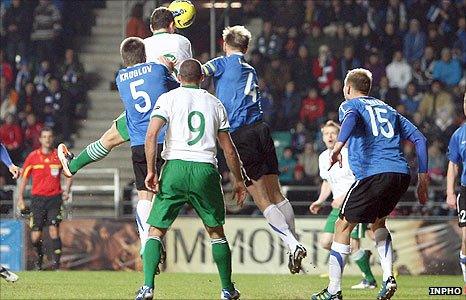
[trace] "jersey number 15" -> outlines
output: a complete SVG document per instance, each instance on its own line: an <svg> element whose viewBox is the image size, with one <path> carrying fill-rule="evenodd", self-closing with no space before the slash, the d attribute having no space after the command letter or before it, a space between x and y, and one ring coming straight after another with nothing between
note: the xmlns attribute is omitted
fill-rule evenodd
<svg viewBox="0 0 466 300"><path fill-rule="evenodd" d="M371 123L372 134L377 137L381 133L384 137L388 138L392 138L394 135L394 130L393 126L388 119L382 116L387 114L387 109L378 107L374 107L367 105L365 107L369 114ZM385 124L388 129L387 131L384 127Z"/></svg>

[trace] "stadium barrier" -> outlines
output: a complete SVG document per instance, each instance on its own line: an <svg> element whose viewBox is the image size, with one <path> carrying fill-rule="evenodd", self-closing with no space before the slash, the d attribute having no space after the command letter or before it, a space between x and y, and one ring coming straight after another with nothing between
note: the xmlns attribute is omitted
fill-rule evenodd
<svg viewBox="0 0 466 300"><path fill-rule="evenodd" d="M142 265L139 254L139 241L134 220L96 219L75 219L64 221L61 226L63 249L62 263L64 269L113 270L141 270ZM456 221L390 220L389 224L394 242L395 271L401 274L460 274L457 256L459 251L461 234ZM262 217L226 217L225 232L231 246L234 273L288 273L286 248ZM215 273L216 269L212 259L210 241L200 220L192 217L178 217L165 239L168 260L162 269L167 272L192 272ZM327 273L328 252L320 248L318 243L319 235L325 222L324 218L297 218L296 223L296 230L302 243L307 247L308 255L303 264L303 271L308 274L316 274ZM365 238L362 243L363 247L372 251L371 263L376 274L381 273L373 241L369 238ZM27 247L28 268L32 267L35 255L28 240ZM350 259L345 274L361 274L356 266Z"/></svg>

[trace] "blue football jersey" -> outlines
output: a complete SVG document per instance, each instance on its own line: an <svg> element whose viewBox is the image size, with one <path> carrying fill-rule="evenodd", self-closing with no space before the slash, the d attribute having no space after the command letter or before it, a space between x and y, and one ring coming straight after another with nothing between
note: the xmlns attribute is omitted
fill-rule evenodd
<svg viewBox="0 0 466 300"><path fill-rule="evenodd" d="M339 111L339 116L340 122L343 122L346 114L350 111L355 112L358 117L357 122L348 140L349 158L350 167L358 180L377 174L392 172L409 174L409 167L402 150L402 140L406 139L418 129L413 124L394 109L382 101L371 97L361 97L342 102Z"/></svg>
<svg viewBox="0 0 466 300"><path fill-rule="evenodd" d="M466 186L466 170L465 166L466 162L466 124L464 124L454 132L450 140L448 148L448 158L449 160L462 168L461 181L461 186Z"/></svg>
<svg viewBox="0 0 466 300"><path fill-rule="evenodd" d="M119 70L116 80L117 85L121 99L125 107L127 124L131 146L136 146L144 144L151 113L159 96L168 91L178 87L179 83L174 79L168 69L163 65L152 62L134 65L130 67ZM163 143L165 135L165 127L158 136L158 143Z"/></svg>
<svg viewBox="0 0 466 300"><path fill-rule="evenodd" d="M262 120L262 114L260 96L258 85L258 78L255 69L245 61L242 54L238 53L228 56L224 56L213 59L206 63L203 67L203 72L208 76L213 76L214 84L216 91L216 96L222 103L226 109L230 125L230 133L246 125L250 125Z"/></svg>

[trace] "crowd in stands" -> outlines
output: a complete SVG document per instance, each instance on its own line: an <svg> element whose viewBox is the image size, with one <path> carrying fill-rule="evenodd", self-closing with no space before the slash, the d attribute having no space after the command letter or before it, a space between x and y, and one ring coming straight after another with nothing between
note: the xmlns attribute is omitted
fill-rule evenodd
<svg viewBox="0 0 466 300"><path fill-rule="evenodd" d="M58 141L73 145L72 134L77 130L78 120L86 118L86 95L87 89L85 71L75 52L78 36L90 34L93 19L92 8L101 5L100 1L28 0L2 0L0 12L2 22L0 32L0 139L7 148L15 164L20 165L28 153L39 146L38 136L42 127L47 126L54 129ZM0 184L9 183L10 177L2 165L0 172Z"/></svg>

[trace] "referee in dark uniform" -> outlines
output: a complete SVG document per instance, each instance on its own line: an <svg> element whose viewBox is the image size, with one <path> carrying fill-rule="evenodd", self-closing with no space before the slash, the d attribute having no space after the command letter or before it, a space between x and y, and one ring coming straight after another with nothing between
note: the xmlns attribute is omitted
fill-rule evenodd
<svg viewBox="0 0 466 300"><path fill-rule="evenodd" d="M53 268L58 270L60 263L61 251L61 240L59 234L59 224L62 219L61 212L61 207L63 200L66 201L69 197L69 193L72 182L71 178L67 178L65 192L61 188L61 180L62 166L58 158L56 150L53 146L54 138L53 131L49 128L45 128L41 130L39 141L42 146L28 155L23 166L22 180L19 187L18 206L20 210L25 209L24 194L25 188L29 178L32 177L31 220L31 238L34 248L37 253L38 257L36 264L36 268L42 270L43 255L42 244L42 231L43 227L48 226L53 252Z"/></svg>

